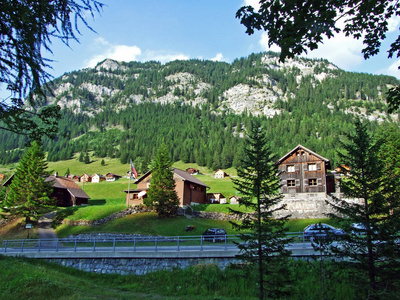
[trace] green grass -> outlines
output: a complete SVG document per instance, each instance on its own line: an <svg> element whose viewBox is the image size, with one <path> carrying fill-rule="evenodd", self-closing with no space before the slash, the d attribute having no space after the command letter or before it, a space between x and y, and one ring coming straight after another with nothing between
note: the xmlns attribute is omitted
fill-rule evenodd
<svg viewBox="0 0 400 300"><path fill-rule="evenodd" d="M224 270L220 270L214 265L198 265L181 270L177 269L172 271L158 271L143 276L131 275L116 275L88 273L39 260L7 257L0 257L0 272L3 278L0 282L1 298L8 299L139 299L191 299L195 300L206 299L232 300L237 299L258 299L256 268L243 266L239 268L228 267ZM339 299L343 300L366 299L365 278L361 276L352 276L355 272L349 265L325 261L324 268L325 299ZM319 262L290 260L285 267L293 281L290 286L291 295L283 298L289 300L293 299L322 300L321 273ZM394 291L386 291L387 299L397 299ZM269 289L268 283L264 288Z"/></svg>
<svg viewBox="0 0 400 300"><path fill-rule="evenodd" d="M227 231L228 234L234 234L236 233L229 222L218 220L209 220L197 218L189 219L185 217L163 218L159 218L156 213L143 213L131 215L123 218L113 220L105 224L93 227L79 226L72 226L62 225L56 228L56 232L59 237L65 237L71 234L90 233L95 233L99 232L108 233L122 233L133 234L131 233L150 235L173 236L186 236L201 235L206 229L214 227L223 228ZM195 227L194 231L186 232L185 230L188 225L194 225Z"/></svg>

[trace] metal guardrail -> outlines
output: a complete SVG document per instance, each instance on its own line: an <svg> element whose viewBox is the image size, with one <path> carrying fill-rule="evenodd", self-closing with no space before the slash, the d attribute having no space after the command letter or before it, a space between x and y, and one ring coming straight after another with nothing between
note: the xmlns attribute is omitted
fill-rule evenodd
<svg viewBox="0 0 400 300"><path fill-rule="evenodd" d="M240 238L236 235L226 235L221 236L184 236L162 237L152 237L112 238L71 238L49 239L31 239L9 240L3 240L0 253L45 252L93 252L100 251L105 252L128 251L174 251L189 250L193 251L218 250L228 250L236 247L236 243L240 243ZM288 237L293 237L297 243L306 246L306 242L302 232L297 232L293 233L288 233Z"/></svg>

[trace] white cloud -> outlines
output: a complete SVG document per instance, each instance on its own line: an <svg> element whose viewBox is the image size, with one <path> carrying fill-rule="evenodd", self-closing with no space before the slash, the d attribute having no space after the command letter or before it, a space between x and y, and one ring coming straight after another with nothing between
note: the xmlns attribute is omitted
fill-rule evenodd
<svg viewBox="0 0 400 300"><path fill-rule="evenodd" d="M95 42L98 47L102 49L101 53L98 54L86 61L86 67L93 67L99 62L107 58L113 59L117 61L123 61L127 62L137 60L141 53L142 52L140 48L136 46L118 45L114 45L102 38L98 38Z"/></svg>
<svg viewBox="0 0 400 300"><path fill-rule="evenodd" d="M224 58L222 53L217 53L215 57L210 60L215 61L226 61L226 59Z"/></svg>
<svg viewBox="0 0 400 300"><path fill-rule="evenodd" d="M151 61L149 60L159 61L162 63L175 60L188 60L190 56L180 53L172 53L162 50L158 51L146 50L143 54L141 49L137 46L119 45L114 45L110 43L103 38L97 38L95 42L94 46L99 49L99 53L93 56L89 59L85 61L85 67L94 67L98 63L108 58L118 61L123 61L127 62L132 61Z"/></svg>
<svg viewBox="0 0 400 300"><path fill-rule="evenodd" d="M400 65L400 59L399 59L394 62L385 70L381 70L382 72L380 73L390 75L392 76L395 76L396 78L400 78L400 70L398 68Z"/></svg>
<svg viewBox="0 0 400 300"><path fill-rule="evenodd" d="M179 60L186 60L190 59L190 57L181 53L170 53L166 51L155 51L147 50L143 56L143 61L147 61L151 60L158 61L162 63L165 63L170 61Z"/></svg>
<svg viewBox="0 0 400 300"><path fill-rule="evenodd" d="M244 0L242 6L252 6L257 12L260 8L260 5L259 0Z"/></svg>
<svg viewBox="0 0 400 300"><path fill-rule="evenodd" d="M323 42L319 45L318 49L311 51L304 56L311 58L322 58L326 59L336 65L340 68L346 70L351 70L361 65L364 61L361 51L363 47L362 40L357 40L351 37L346 37L343 33L339 33L334 37L330 39L324 37Z"/></svg>
<svg viewBox="0 0 400 300"><path fill-rule="evenodd" d="M259 41L259 43L264 51L270 51L277 52L281 52L281 51L280 47L275 44L271 45L271 47L268 46L269 38L268 39L268 34L267 32L263 32Z"/></svg>

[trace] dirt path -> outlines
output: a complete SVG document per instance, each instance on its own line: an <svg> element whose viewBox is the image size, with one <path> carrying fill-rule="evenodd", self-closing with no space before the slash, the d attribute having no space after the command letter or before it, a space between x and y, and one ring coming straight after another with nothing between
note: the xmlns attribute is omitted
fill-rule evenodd
<svg viewBox="0 0 400 300"><path fill-rule="evenodd" d="M48 240L57 239L57 236L54 230L51 226L53 220L55 216L55 212L51 212L42 216L38 221L38 231L39 239L42 240ZM44 241L41 243L41 247L47 248L53 248L57 245L55 241Z"/></svg>

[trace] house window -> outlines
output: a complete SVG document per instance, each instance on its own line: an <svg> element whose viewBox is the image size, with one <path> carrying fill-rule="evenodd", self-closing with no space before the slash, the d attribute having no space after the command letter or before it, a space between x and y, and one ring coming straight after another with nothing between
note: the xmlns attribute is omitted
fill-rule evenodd
<svg viewBox="0 0 400 300"><path fill-rule="evenodd" d="M317 179L315 178L311 178L313 179L309 179L309 186L317 186Z"/></svg>
<svg viewBox="0 0 400 300"><path fill-rule="evenodd" d="M317 164L313 163L314 164L308 164L308 171L316 171L317 169Z"/></svg>
<svg viewBox="0 0 400 300"><path fill-rule="evenodd" d="M288 165L287 168L287 172L295 172L295 166L293 165Z"/></svg>
<svg viewBox="0 0 400 300"><path fill-rule="evenodd" d="M290 187L295 187L295 180L287 180L287 186Z"/></svg>

